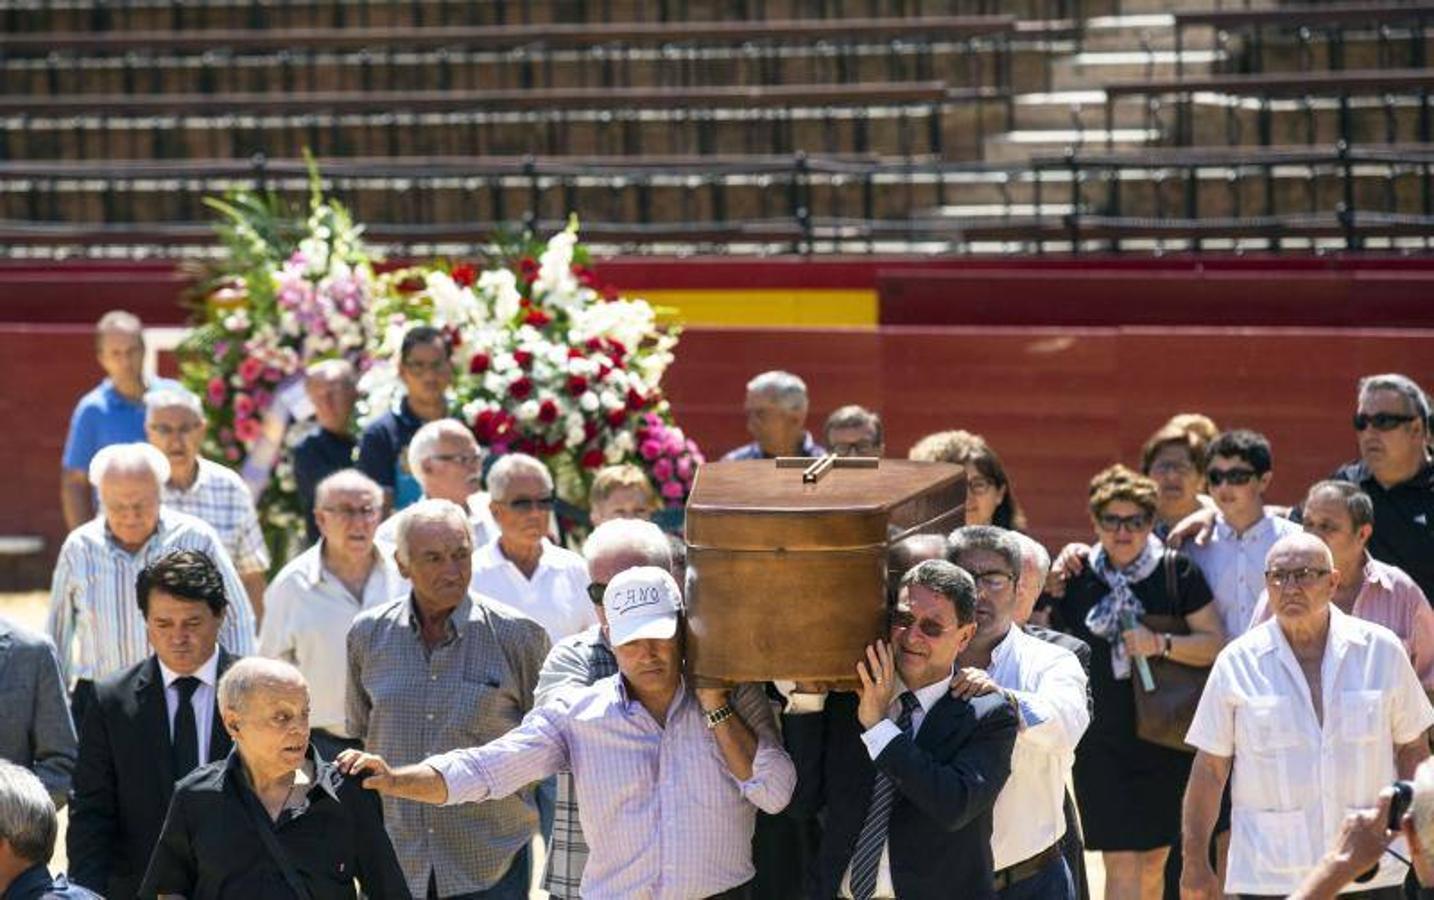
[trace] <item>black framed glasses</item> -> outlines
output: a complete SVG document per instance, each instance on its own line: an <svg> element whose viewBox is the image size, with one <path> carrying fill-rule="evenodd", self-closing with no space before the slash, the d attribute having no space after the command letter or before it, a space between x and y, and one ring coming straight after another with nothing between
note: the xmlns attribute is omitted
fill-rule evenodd
<svg viewBox="0 0 1434 900"><path fill-rule="evenodd" d="M926 618L918 619L909 609L898 607L890 611L890 621L891 627L905 630L914 627L927 637L935 639L959 626L955 623L946 625L931 619Z"/></svg>
<svg viewBox="0 0 1434 900"><path fill-rule="evenodd" d="M1206 479L1211 488L1225 484L1229 484L1233 486L1244 486L1259 476L1253 468L1242 468L1223 469L1209 468L1206 473Z"/></svg>
<svg viewBox="0 0 1434 900"><path fill-rule="evenodd" d="M527 513L535 511L551 511L555 504L555 497L551 495L545 497L531 498L520 498L509 501L498 501L503 505L519 513Z"/></svg>
<svg viewBox="0 0 1434 900"><path fill-rule="evenodd" d="M604 600L605 592L608 585L606 582L590 582L586 589L591 602L596 605L602 605Z"/></svg>
<svg viewBox="0 0 1434 900"><path fill-rule="evenodd" d="M877 448L877 443L873 440L861 440L856 442L833 443L829 446L829 452L841 457L862 456L862 457L875 455Z"/></svg>
<svg viewBox="0 0 1434 900"><path fill-rule="evenodd" d="M1004 590L1015 582L1015 575L1011 572L1003 570L991 570L972 574L977 588L992 593L997 593Z"/></svg>
<svg viewBox="0 0 1434 900"><path fill-rule="evenodd" d="M1389 432L1407 423L1415 421L1420 417L1412 414L1401 414L1385 412L1372 413L1374 414L1356 413L1353 417L1352 422L1356 432L1361 432L1371 427L1380 432Z"/></svg>
<svg viewBox="0 0 1434 900"><path fill-rule="evenodd" d="M1101 530L1113 533L1117 532L1123 528L1130 533L1135 533L1150 527L1152 520L1151 514L1140 513L1124 517L1113 514L1102 514L1096 517L1096 523Z"/></svg>

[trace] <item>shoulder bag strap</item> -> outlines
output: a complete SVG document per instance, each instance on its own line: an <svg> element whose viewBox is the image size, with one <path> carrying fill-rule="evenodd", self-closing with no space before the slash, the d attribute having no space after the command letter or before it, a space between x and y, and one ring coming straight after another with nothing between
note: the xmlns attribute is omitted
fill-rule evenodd
<svg viewBox="0 0 1434 900"><path fill-rule="evenodd" d="M1175 564L1176 552L1166 548L1163 555L1163 563L1166 592L1171 605L1172 615L1178 615L1179 603L1179 595Z"/></svg>
<svg viewBox="0 0 1434 900"><path fill-rule="evenodd" d="M244 800L264 847L279 868L287 884L299 900L313 900L312 893L300 878L291 863L287 854L274 835L273 824L257 797L246 786L239 789L249 794Z"/></svg>

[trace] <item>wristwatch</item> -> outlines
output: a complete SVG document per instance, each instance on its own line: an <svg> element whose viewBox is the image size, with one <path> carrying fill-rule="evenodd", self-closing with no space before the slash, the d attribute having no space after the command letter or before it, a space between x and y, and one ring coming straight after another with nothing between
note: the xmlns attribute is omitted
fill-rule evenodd
<svg viewBox="0 0 1434 900"><path fill-rule="evenodd" d="M1163 658L1169 658L1171 654L1173 645L1173 635L1170 633L1165 633L1162 635L1163 639L1163 650L1161 654Z"/></svg>
<svg viewBox="0 0 1434 900"><path fill-rule="evenodd" d="M730 703L724 703L723 705L712 710L704 712L707 727L709 730L715 728L733 716L735 712Z"/></svg>

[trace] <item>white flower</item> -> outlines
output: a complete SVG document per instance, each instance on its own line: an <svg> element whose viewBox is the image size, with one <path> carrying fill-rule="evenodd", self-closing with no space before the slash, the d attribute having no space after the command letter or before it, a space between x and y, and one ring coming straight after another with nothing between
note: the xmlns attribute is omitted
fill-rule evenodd
<svg viewBox="0 0 1434 900"><path fill-rule="evenodd" d="M246 331L250 328L250 323L246 308L241 307L237 309L224 318L223 323L225 329L231 332L241 332Z"/></svg>
<svg viewBox="0 0 1434 900"><path fill-rule="evenodd" d="M628 453L614 442L608 444L604 449L604 453L605 461L609 464L619 464Z"/></svg>
<svg viewBox="0 0 1434 900"><path fill-rule="evenodd" d="M586 433L581 423L575 426L569 424L565 433L565 439L566 443L572 446L576 446L582 443L586 438Z"/></svg>
<svg viewBox="0 0 1434 900"><path fill-rule="evenodd" d="M583 393L578 399L579 407L583 410L590 413L596 411L599 407L599 397L593 391L589 390Z"/></svg>
<svg viewBox="0 0 1434 900"><path fill-rule="evenodd" d="M515 413L516 417L521 421L526 422L530 422L536 419L539 411L539 404L536 400L530 399L520 404Z"/></svg>
<svg viewBox="0 0 1434 900"><path fill-rule="evenodd" d="M495 269L483 273L478 279L477 286L479 293L488 298L492 305L493 317L500 322L507 322L517 315L520 308L521 296L517 288L516 275L507 269Z"/></svg>
<svg viewBox="0 0 1434 900"><path fill-rule="evenodd" d="M625 398L611 391L603 390L599 397L601 407L608 410L621 408L625 406Z"/></svg>
<svg viewBox="0 0 1434 900"><path fill-rule="evenodd" d="M635 440L631 431L624 430L616 435L613 440L611 445L620 448L623 454L631 453L635 447Z"/></svg>

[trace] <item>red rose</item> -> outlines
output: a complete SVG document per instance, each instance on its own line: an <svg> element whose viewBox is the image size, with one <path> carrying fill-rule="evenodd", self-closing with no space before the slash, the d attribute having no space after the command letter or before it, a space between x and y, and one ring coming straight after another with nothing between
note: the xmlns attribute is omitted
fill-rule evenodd
<svg viewBox="0 0 1434 900"><path fill-rule="evenodd" d="M423 290L426 286L424 280L416 275L405 277L397 286L397 290L403 294L412 294Z"/></svg>
<svg viewBox="0 0 1434 900"><path fill-rule="evenodd" d="M589 469L598 469L602 467L605 462L603 453L597 449L590 449L583 454L580 462L583 467Z"/></svg>
<svg viewBox="0 0 1434 900"><path fill-rule="evenodd" d="M627 349L623 343L614 339L608 338L606 342L608 349L609 356L613 358L615 363L627 354Z"/></svg>
<svg viewBox="0 0 1434 900"><path fill-rule="evenodd" d="M448 340L450 348L456 348L462 345L462 333L456 326L450 325L444 326L443 331Z"/></svg>
<svg viewBox="0 0 1434 900"><path fill-rule="evenodd" d="M529 351L519 349L513 352L514 360L520 367L525 368L529 366L533 359L533 354Z"/></svg>
<svg viewBox="0 0 1434 900"><path fill-rule="evenodd" d="M567 390L570 395L577 397L584 393L588 386L588 381L585 376L573 374L568 377L567 384Z"/></svg>
<svg viewBox="0 0 1434 900"><path fill-rule="evenodd" d="M591 420L587 420L583 422L584 441L591 441L597 434L599 429L598 422Z"/></svg>
<svg viewBox="0 0 1434 900"><path fill-rule="evenodd" d="M595 352L601 349L602 345L601 341L597 338L591 338L585 342L584 347L589 352Z"/></svg>
<svg viewBox="0 0 1434 900"><path fill-rule="evenodd" d="M538 414L538 420L546 424L556 420L559 411L555 402L551 399L543 399L540 404Z"/></svg>
<svg viewBox="0 0 1434 900"><path fill-rule="evenodd" d="M568 352L568 359L575 359L582 358L584 355L583 351L576 347L569 347Z"/></svg>
<svg viewBox="0 0 1434 900"><path fill-rule="evenodd" d="M532 309L527 314L524 319L525 324L535 327L542 327L552 322L552 316L542 310Z"/></svg>
<svg viewBox="0 0 1434 900"><path fill-rule="evenodd" d="M486 371L491 363L491 360L488 354L479 352L470 359L469 370L470 374L477 375Z"/></svg>
<svg viewBox="0 0 1434 900"><path fill-rule="evenodd" d="M513 382L509 387L508 391L510 396L517 400L521 401L526 399L531 395L533 388L532 382L525 376L523 376Z"/></svg>
<svg viewBox="0 0 1434 900"><path fill-rule="evenodd" d="M519 275L526 281L530 283L536 280L540 270L539 264L531 257L524 257L519 262Z"/></svg>
<svg viewBox="0 0 1434 900"><path fill-rule="evenodd" d="M615 429L620 428L624 425L628 416L628 410L624 407L612 410L606 413L606 419L610 427Z"/></svg>
<svg viewBox="0 0 1434 900"><path fill-rule="evenodd" d="M634 412L641 410L646 403L646 399L639 393L635 389L629 388L626 399L627 409Z"/></svg>
<svg viewBox="0 0 1434 900"><path fill-rule="evenodd" d="M476 282L477 272L476 268L470 264L464 263L453 268L450 275L454 282L462 287L470 287Z"/></svg>

